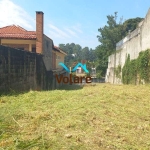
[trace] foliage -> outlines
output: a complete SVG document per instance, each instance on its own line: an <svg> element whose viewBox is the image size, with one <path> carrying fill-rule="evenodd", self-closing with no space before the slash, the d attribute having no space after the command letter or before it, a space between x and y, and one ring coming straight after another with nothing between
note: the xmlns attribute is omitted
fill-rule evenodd
<svg viewBox="0 0 150 150"><path fill-rule="evenodd" d="M137 69L139 76L140 74L141 79L144 79L147 83L149 80L149 73L150 69L149 65L150 61L150 50L145 50L147 51L141 52L140 51L139 56L137 61L138 61L137 63L138 67L138 71Z"/></svg>
<svg viewBox="0 0 150 150"><path fill-rule="evenodd" d="M102 70L98 70L96 73L96 77L100 79L101 77L102 79Z"/></svg>
<svg viewBox="0 0 150 150"><path fill-rule="evenodd" d="M90 74L92 70L92 68L96 68L96 62L92 61L94 62L88 61L86 62L87 70L89 70Z"/></svg>
<svg viewBox="0 0 150 150"><path fill-rule="evenodd" d="M132 31L136 28L138 24L142 19L143 18L139 18L139 17L127 20L123 23L123 17L122 19L121 17L119 22L117 22L117 12L115 12L114 15L108 15L107 18L107 25L106 25L103 27L98 29L99 33L99 34L97 37L100 43L100 45L96 47L96 52L98 59L99 65L97 68L97 70L102 70L102 75L105 76L106 71L108 63L108 56L115 52L116 47L116 43L118 42L127 35L129 30Z"/></svg>
<svg viewBox="0 0 150 150"><path fill-rule="evenodd" d="M71 66L74 65L72 64L76 62L77 63L82 61L80 60L92 61L90 62L96 61L97 57L96 58L95 50L91 49L90 49L87 47L83 48L78 44L70 43L72 44L66 43L68 44L59 44L59 47L68 54L67 55L65 58L65 63L67 66Z"/></svg>
<svg viewBox="0 0 150 150"><path fill-rule="evenodd" d="M118 65L115 69L115 74L117 78L121 78L121 65Z"/></svg>
<svg viewBox="0 0 150 150"><path fill-rule="evenodd" d="M125 64L122 70L122 80L124 84L136 84L137 74L137 67L136 62L138 61L134 60L130 60L130 56L129 54L126 60Z"/></svg>
<svg viewBox="0 0 150 150"><path fill-rule="evenodd" d="M143 80L147 83L149 82L150 78L150 50L145 50L147 51L140 52L138 58L133 60L130 60L130 58L129 54L126 60L125 64L122 70L122 82L125 84L136 84L138 81L140 84L141 80Z"/></svg>
<svg viewBox="0 0 150 150"><path fill-rule="evenodd" d="M96 48L96 52L98 59L99 65L98 68L97 66L98 70L102 70L102 75L105 76L106 71L108 63L108 56L112 54L115 50L116 48L116 44L121 38L122 40L122 29L123 31L121 24L117 23L117 13L116 11L114 15L108 15L107 17L108 21L107 22L107 26L106 24L103 28L99 28L98 31L101 33L99 34L101 35L97 36L100 43L100 45Z"/></svg>
<svg viewBox="0 0 150 150"><path fill-rule="evenodd" d="M130 30L131 32L135 29L137 28L138 23L142 21L143 19L144 18L136 17L138 18L134 18L126 20L123 24L124 32L125 30L125 35L127 35Z"/></svg>
<svg viewBox="0 0 150 150"><path fill-rule="evenodd" d="M101 45L99 45L96 49L96 53L98 58L97 62L98 62L97 70L101 70L101 75L104 76L105 76L105 74L108 64L108 58L109 54L106 55L105 51L106 52L103 46Z"/></svg>

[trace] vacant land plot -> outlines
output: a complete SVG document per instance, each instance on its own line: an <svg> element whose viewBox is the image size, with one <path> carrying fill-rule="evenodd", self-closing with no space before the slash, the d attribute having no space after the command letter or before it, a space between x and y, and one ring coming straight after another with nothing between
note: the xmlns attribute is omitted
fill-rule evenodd
<svg viewBox="0 0 150 150"><path fill-rule="evenodd" d="M123 150L149 150L150 148L150 86L133 86L102 84L94 86L79 87L71 85L60 90L36 92L31 91L27 93L21 94L12 93L11 95L4 95L0 97L0 150L6 149L9 150L67 150L116 150L118 149Z"/></svg>

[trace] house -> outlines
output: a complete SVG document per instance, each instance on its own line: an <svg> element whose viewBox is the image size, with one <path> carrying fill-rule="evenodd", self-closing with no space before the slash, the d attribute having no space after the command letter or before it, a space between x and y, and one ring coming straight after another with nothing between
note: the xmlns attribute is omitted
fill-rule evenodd
<svg viewBox="0 0 150 150"><path fill-rule="evenodd" d="M53 62L52 65L53 63L52 69L56 71L57 69L57 71L62 70L62 68L59 64L60 62L64 63L64 58L67 54L62 50L58 47L56 46L54 46L52 53Z"/></svg>
<svg viewBox="0 0 150 150"><path fill-rule="evenodd" d="M4 45L10 47L19 49L32 52L33 52L44 55L43 56L43 60L47 71L54 70L59 70L59 71L63 69L61 66L58 66L59 61L60 62L64 62L64 58L67 54L62 50L56 46L54 46L53 40L44 34L44 30L43 26L44 22L43 17L44 19L44 13L40 11L37 11L36 14L36 31L28 31L21 27L17 25L12 25L1 28L0 29L0 45Z"/></svg>

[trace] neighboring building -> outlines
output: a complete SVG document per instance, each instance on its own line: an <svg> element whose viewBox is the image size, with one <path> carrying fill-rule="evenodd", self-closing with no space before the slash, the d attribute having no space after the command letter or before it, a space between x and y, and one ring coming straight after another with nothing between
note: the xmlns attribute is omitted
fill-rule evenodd
<svg viewBox="0 0 150 150"><path fill-rule="evenodd" d="M76 71L76 76L85 76L86 74L82 68L80 67L78 67Z"/></svg>
<svg viewBox="0 0 150 150"><path fill-rule="evenodd" d="M7 27L0 28L0 45L3 45L19 49L24 50L30 51L32 52L36 52L36 32L34 31L28 31L19 26L13 25L9 25L11 26L5 26Z"/></svg>
<svg viewBox="0 0 150 150"><path fill-rule="evenodd" d="M115 74L115 68L118 68L116 67L121 66L122 69L124 65L127 57L129 53L131 61L132 60L135 59L139 56L139 52L144 51L148 49L150 49L150 8L146 16L143 21L141 21L136 29L130 33L123 39L116 44L116 52L108 57L108 66L106 75L105 80L107 82L120 84L122 83L122 79L121 78L117 78ZM122 76L122 72L121 71L120 76Z"/></svg>
<svg viewBox="0 0 150 150"><path fill-rule="evenodd" d="M86 74L84 70L81 66L79 66L76 71L76 73L75 71L76 76L85 76ZM86 62L88 61L84 60L81 60L82 65L86 65ZM74 62L72 68L73 69L79 62Z"/></svg>
<svg viewBox="0 0 150 150"><path fill-rule="evenodd" d="M60 49L58 47L54 46L52 39L48 37L44 34L43 23L43 12L39 11L37 11L36 14L36 31L28 31L23 28L19 26L13 25L0 28L0 45L3 45L15 48L32 52L35 52L43 55L43 60L47 71L54 70L61 70L64 69L60 66L58 66L59 61L60 62L64 62L64 58L67 54Z"/></svg>
<svg viewBox="0 0 150 150"><path fill-rule="evenodd" d="M53 51L52 58L53 56L53 69L56 70L62 70L62 68L59 64L59 62L60 62L64 63L64 59L67 54L58 47L56 46L54 46Z"/></svg>
<svg viewBox="0 0 150 150"><path fill-rule="evenodd" d="M96 67L93 66L95 65L90 65L92 64L88 65L88 68L90 66L89 70L88 71L90 72L87 74L91 76L91 78L96 78ZM85 71L82 67L78 67L76 71L76 75L79 76L84 76L88 73L85 73ZM85 65L86 65L87 62L87 64L89 63L85 60L81 60L82 64ZM87 66L86 67L87 69Z"/></svg>

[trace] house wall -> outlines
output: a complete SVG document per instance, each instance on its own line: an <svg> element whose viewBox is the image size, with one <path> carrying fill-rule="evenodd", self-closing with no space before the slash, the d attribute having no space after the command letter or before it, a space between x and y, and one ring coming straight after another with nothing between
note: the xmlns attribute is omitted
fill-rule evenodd
<svg viewBox="0 0 150 150"><path fill-rule="evenodd" d="M1 39L1 45L8 46L14 48L25 48L23 49L31 52L32 50L32 48L36 48L36 40L27 40L13 39Z"/></svg>
<svg viewBox="0 0 150 150"><path fill-rule="evenodd" d="M59 65L60 62L64 63L64 59L65 55L61 53L56 51L56 69L63 69L62 66Z"/></svg>
<svg viewBox="0 0 150 150"><path fill-rule="evenodd" d="M43 53L42 51L43 55L43 60L47 71L53 70L52 69L52 52L53 42L50 38L45 35L42 37L44 38L43 41Z"/></svg>
<svg viewBox="0 0 150 150"><path fill-rule="evenodd" d="M48 37L45 34L43 37L43 48L42 52L43 56L43 60L46 67L47 71L49 71L53 69L62 69L62 67L58 65L60 61L64 63L64 59L65 55L59 52L55 51L52 49L53 45L53 41ZM27 51L28 51L32 52L32 48L34 48L36 51L36 40L27 40L11 39L1 39L1 43L2 45L10 47L19 49L22 48ZM58 58L59 56L59 60Z"/></svg>
<svg viewBox="0 0 150 150"><path fill-rule="evenodd" d="M106 74L105 81L108 82L118 84L122 84L121 79L120 79L115 76L115 71L114 73L115 67L116 69L118 65L122 65L121 66L122 69L124 65L128 54L130 54L130 60L135 59L139 56L139 52L144 51L150 48L150 14L150 10L149 10L144 20L145 21L140 22L138 28L136 29L123 39L119 42L116 45L116 52L108 57L108 66Z"/></svg>
<svg viewBox="0 0 150 150"><path fill-rule="evenodd" d="M56 51L53 50L52 53L52 69L55 70L56 68Z"/></svg>

